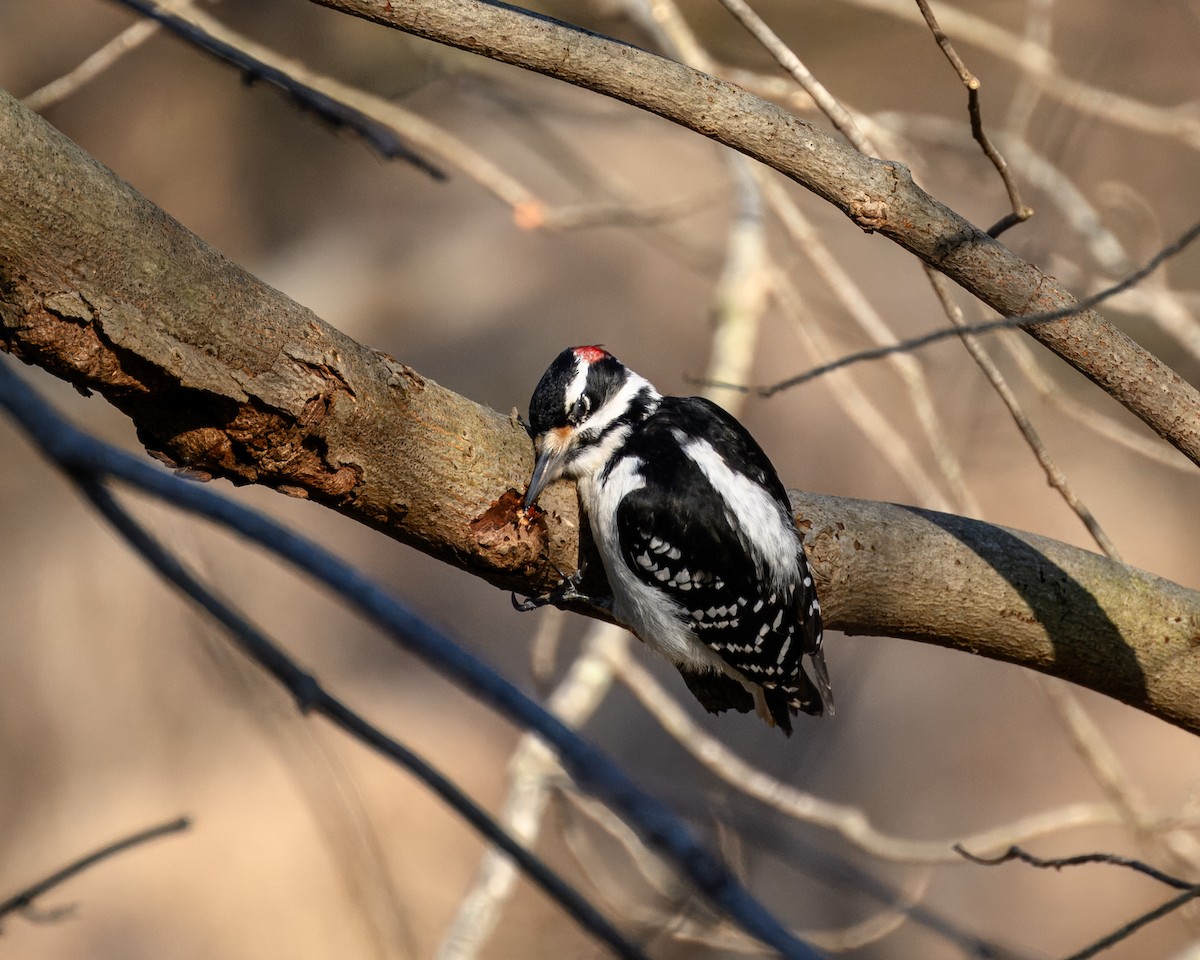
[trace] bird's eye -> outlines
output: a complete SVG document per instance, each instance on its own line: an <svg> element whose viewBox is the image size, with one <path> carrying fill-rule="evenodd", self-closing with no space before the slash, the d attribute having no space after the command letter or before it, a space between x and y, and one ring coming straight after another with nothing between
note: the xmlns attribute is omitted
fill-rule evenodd
<svg viewBox="0 0 1200 960"><path fill-rule="evenodd" d="M586 420L590 412L591 402L585 394L576 401L568 415L568 422L573 425L577 425Z"/></svg>

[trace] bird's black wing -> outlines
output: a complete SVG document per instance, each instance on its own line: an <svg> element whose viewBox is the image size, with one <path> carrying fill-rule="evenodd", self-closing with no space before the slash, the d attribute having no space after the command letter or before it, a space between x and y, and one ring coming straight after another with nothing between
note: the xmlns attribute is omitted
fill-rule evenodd
<svg viewBox="0 0 1200 960"><path fill-rule="evenodd" d="M648 482L622 499L617 512L618 537L623 560L641 580L661 591L680 607L680 616L705 644L749 680L765 687L771 712L780 726L790 730L790 707L820 714L823 698L801 668L800 659L807 652L819 657L819 612L798 537L796 543L806 584L800 581L779 592L759 582L724 500L694 460L685 453L674 430L686 437L702 437L731 462L746 470L787 509L786 493L768 459L744 428L718 407L700 399L665 398L666 416L651 416L623 451L642 460L640 471Z"/></svg>

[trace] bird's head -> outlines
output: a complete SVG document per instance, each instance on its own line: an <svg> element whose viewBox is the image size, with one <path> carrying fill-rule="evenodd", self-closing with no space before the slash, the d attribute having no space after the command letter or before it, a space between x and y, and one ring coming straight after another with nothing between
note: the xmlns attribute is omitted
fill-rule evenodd
<svg viewBox="0 0 1200 960"><path fill-rule="evenodd" d="M525 509L532 506L545 488L561 476L576 479L602 467L623 439L630 425L652 413L661 398L652 385L599 346L581 346L565 349L556 357L539 381L530 401L529 426L535 448L536 462L524 500Z"/></svg>

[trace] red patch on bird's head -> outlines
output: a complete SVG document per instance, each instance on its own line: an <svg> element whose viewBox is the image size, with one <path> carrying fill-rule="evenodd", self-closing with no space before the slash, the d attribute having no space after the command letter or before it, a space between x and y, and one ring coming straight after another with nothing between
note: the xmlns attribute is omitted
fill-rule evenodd
<svg viewBox="0 0 1200 960"><path fill-rule="evenodd" d="M573 352L575 356L587 363L593 363L598 362L610 356L610 354L600 346L593 345L591 346L581 346L574 348Z"/></svg>

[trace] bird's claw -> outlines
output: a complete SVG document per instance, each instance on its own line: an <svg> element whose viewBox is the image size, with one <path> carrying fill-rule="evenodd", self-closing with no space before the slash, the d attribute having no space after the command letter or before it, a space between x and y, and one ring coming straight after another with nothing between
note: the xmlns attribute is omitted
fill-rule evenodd
<svg viewBox="0 0 1200 960"><path fill-rule="evenodd" d="M582 563L572 574L566 574L555 565L556 570L562 579L552 590L543 595L519 599L516 592L512 592L512 602L515 609L522 612L527 612L546 605L562 606L564 604L575 601L589 603L593 602L591 598L579 591L578 587L582 580L586 570L586 563Z"/></svg>

